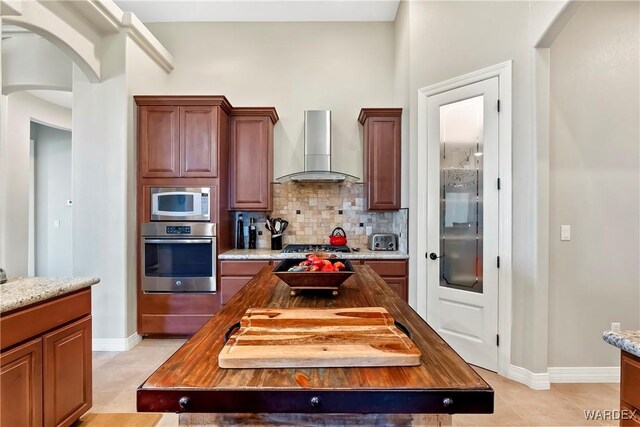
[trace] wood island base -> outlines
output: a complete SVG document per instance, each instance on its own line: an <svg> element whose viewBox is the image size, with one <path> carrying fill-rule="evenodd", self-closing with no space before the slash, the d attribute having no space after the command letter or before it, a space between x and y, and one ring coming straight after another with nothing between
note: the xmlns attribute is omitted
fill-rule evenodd
<svg viewBox="0 0 640 427"><path fill-rule="evenodd" d="M432 427L444 427L452 425L452 416L447 414L297 414L281 413L259 414L233 413L180 413L179 418L179 426L203 427L218 426L241 425L256 427L281 426L303 426L307 427L326 426L384 426L407 427L411 426Z"/></svg>

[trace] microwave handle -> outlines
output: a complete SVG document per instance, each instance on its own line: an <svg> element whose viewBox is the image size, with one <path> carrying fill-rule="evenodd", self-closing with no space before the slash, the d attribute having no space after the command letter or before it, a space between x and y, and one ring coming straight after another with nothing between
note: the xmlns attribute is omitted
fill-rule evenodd
<svg viewBox="0 0 640 427"><path fill-rule="evenodd" d="M165 239L149 239L145 238L143 243L156 244L208 244L212 243L212 239L169 239L171 238Z"/></svg>

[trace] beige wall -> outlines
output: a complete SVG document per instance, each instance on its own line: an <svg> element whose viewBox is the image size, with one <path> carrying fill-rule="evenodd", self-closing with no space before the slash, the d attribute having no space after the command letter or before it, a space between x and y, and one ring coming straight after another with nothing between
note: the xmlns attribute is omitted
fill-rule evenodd
<svg viewBox="0 0 640 427"><path fill-rule="evenodd" d="M275 106L281 119L275 128L275 154L274 173L276 177L301 170L303 166L303 112L307 109L332 109L333 129L333 168L361 177L363 165L361 131L357 118L361 107L384 107L395 106L393 92L393 22L379 23L222 23L148 24L150 30L174 56L175 68L164 86L156 89L155 93L174 94L225 94L234 106Z"/></svg>
<svg viewBox="0 0 640 427"><path fill-rule="evenodd" d="M619 364L619 351L601 341L601 331L610 328L611 322L622 322L622 329L640 329L640 277L638 267L640 256L640 183L639 82L640 70L639 47L639 2L586 2L551 46L550 220L550 366L614 366ZM560 224L570 224L572 228L572 241L560 241Z"/></svg>

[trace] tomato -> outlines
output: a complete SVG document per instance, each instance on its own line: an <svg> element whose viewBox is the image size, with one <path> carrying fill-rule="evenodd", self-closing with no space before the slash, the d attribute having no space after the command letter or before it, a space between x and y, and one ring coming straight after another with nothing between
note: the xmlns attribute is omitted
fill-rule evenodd
<svg viewBox="0 0 640 427"><path fill-rule="evenodd" d="M339 270L345 270L346 268L345 264L339 261L338 261L333 264L336 269Z"/></svg>
<svg viewBox="0 0 640 427"><path fill-rule="evenodd" d="M323 261L324 265L330 265L328 266L332 265L331 261L327 259L324 259Z"/></svg>
<svg viewBox="0 0 640 427"><path fill-rule="evenodd" d="M332 265L324 265L320 270L320 271L325 272L330 272L334 271Z"/></svg>

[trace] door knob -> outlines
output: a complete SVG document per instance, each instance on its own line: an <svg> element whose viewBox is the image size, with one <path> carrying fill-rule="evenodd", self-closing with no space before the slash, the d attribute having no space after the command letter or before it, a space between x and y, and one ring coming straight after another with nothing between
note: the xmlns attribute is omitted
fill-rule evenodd
<svg viewBox="0 0 640 427"><path fill-rule="evenodd" d="M429 258L432 260L435 260L442 257L440 256L439 256L435 253L433 252L429 254Z"/></svg>

